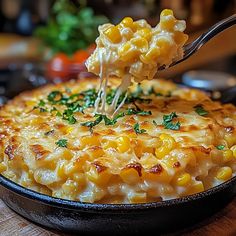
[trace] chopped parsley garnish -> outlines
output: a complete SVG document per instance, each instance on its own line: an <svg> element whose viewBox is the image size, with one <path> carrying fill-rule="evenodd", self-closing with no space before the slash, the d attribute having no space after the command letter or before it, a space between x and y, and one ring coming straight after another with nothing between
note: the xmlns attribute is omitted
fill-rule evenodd
<svg viewBox="0 0 236 236"><path fill-rule="evenodd" d="M135 134L140 134L148 132L144 129L140 129L140 126L137 122L133 127L135 132L137 133Z"/></svg>
<svg viewBox="0 0 236 236"><path fill-rule="evenodd" d="M42 107L46 105L45 101L41 100L40 100L38 104L39 107Z"/></svg>
<svg viewBox="0 0 236 236"><path fill-rule="evenodd" d="M226 147L223 145L218 145L216 148L219 150L222 150Z"/></svg>
<svg viewBox="0 0 236 236"><path fill-rule="evenodd" d="M97 115L97 119L94 121L90 121L82 123L80 124L83 126L89 127L90 129L97 125L98 124L103 120L103 115Z"/></svg>
<svg viewBox="0 0 236 236"><path fill-rule="evenodd" d="M152 112L151 111L137 110L139 109L129 108L128 109L125 114L127 115L131 115L135 114L144 116L148 115L152 115Z"/></svg>
<svg viewBox="0 0 236 236"><path fill-rule="evenodd" d="M174 112L172 112L172 113L168 115L164 115L163 118L163 127L164 125L165 129L178 130L180 129L180 123L179 121L175 123L174 124L173 119L178 117L176 113Z"/></svg>
<svg viewBox="0 0 236 236"><path fill-rule="evenodd" d="M59 140L55 143L58 147L67 147L68 142L67 139L61 139Z"/></svg>
<svg viewBox="0 0 236 236"><path fill-rule="evenodd" d="M49 102L53 103L54 104L55 104L61 101L63 97L63 94L59 91L52 91L48 96L47 98Z"/></svg>
<svg viewBox="0 0 236 236"><path fill-rule="evenodd" d="M76 123L76 119L73 114L74 114L73 110L67 109L63 112L62 116L63 118L63 119L68 121L69 124L75 124Z"/></svg>
<svg viewBox="0 0 236 236"><path fill-rule="evenodd" d="M153 119L153 124L156 126L158 126L157 122L154 120Z"/></svg>
<svg viewBox="0 0 236 236"><path fill-rule="evenodd" d="M202 105L196 105L195 107L194 105L195 111L196 113L201 116L205 116L208 115L208 111L205 110Z"/></svg>

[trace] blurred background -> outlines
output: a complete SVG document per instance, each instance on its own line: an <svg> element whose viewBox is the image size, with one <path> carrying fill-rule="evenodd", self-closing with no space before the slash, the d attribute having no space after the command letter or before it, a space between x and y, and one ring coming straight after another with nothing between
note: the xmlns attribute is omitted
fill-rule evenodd
<svg viewBox="0 0 236 236"><path fill-rule="evenodd" d="M135 19L145 18L153 27L158 23L160 12L165 8L171 8L177 18L186 20L190 42L208 29L212 25L236 12L236 0L162 0L43 0L38 1L24 0L0 0L0 104L24 90L33 88L51 82L55 83L73 78L92 76L86 72L84 62L95 48L94 41L98 33L97 26L109 21L116 23L126 16L130 16ZM236 29L235 25L213 39L194 55L186 61L174 67L161 72L156 76L174 80L181 84L205 89L215 99L220 99L224 102L236 102Z"/></svg>

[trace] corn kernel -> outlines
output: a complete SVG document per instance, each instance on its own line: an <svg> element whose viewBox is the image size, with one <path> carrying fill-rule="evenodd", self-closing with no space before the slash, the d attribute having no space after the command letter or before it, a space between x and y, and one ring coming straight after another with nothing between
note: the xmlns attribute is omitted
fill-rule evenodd
<svg viewBox="0 0 236 236"><path fill-rule="evenodd" d="M236 145L235 145L231 147L232 153L233 151L233 155L236 159Z"/></svg>
<svg viewBox="0 0 236 236"><path fill-rule="evenodd" d="M117 141L117 150L121 153L123 153L129 150L131 145L130 140L127 136L122 136L118 138Z"/></svg>
<svg viewBox="0 0 236 236"><path fill-rule="evenodd" d="M37 104L36 101L29 100L24 103L28 106L35 106Z"/></svg>
<svg viewBox="0 0 236 236"><path fill-rule="evenodd" d="M229 134L225 136L225 140L226 140L229 147L232 147L235 143L236 145L236 135Z"/></svg>
<svg viewBox="0 0 236 236"><path fill-rule="evenodd" d="M148 41L144 38L134 38L129 42L135 46L136 46L137 49L141 51L141 53L145 53L148 49Z"/></svg>
<svg viewBox="0 0 236 236"><path fill-rule="evenodd" d="M232 169L229 167L222 167L217 171L216 176L216 178L219 180L225 181L231 178L232 176Z"/></svg>
<svg viewBox="0 0 236 236"><path fill-rule="evenodd" d="M5 172L3 171L7 170L7 165L6 167L5 163L0 163L0 173Z"/></svg>
<svg viewBox="0 0 236 236"><path fill-rule="evenodd" d="M188 193L190 195L191 194L195 194L201 192L203 192L205 190L204 187L203 183L201 181L197 181L199 182L194 183L191 187Z"/></svg>
<svg viewBox="0 0 236 236"><path fill-rule="evenodd" d="M147 28L144 28L139 30L138 29L137 34L144 38L148 41L150 41L152 36L152 34L151 29Z"/></svg>
<svg viewBox="0 0 236 236"><path fill-rule="evenodd" d="M57 170L57 174L60 178L65 179L66 178L65 169L65 163L63 162L61 163L60 163Z"/></svg>
<svg viewBox="0 0 236 236"><path fill-rule="evenodd" d="M173 32L175 24L175 19L173 18L167 18L169 19L164 19L160 21L160 25L162 29L165 29L170 31L172 30Z"/></svg>
<svg viewBox="0 0 236 236"><path fill-rule="evenodd" d="M92 158L95 158L93 159L100 157L104 154L104 152L102 148L97 146L93 146L95 147L92 147L88 149L90 156L92 156Z"/></svg>
<svg viewBox="0 0 236 236"><path fill-rule="evenodd" d="M234 156L233 155L233 151L229 149L225 150L223 152L223 162L228 162L232 160Z"/></svg>
<svg viewBox="0 0 236 236"><path fill-rule="evenodd" d="M86 136L82 137L80 141L81 145L82 148L88 146L100 146L100 142L99 137L94 135L95 136Z"/></svg>
<svg viewBox="0 0 236 236"><path fill-rule="evenodd" d="M138 182L140 179L140 177L137 171L138 170L136 170L133 168L126 168L122 170L121 169L120 175L121 179L126 183L129 184L133 184L138 183Z"/></svg>
<svg viewBox="0 0 236 236"><path fill-rule="evenodd" d="M132 46L130 42L125 43L120 49L119 48L118 55L122 61L126 62L131 61L136 57L139 55L139 51Z"/></svg>
<svg viewBox="0 0 236 236"><path fill-rule="evenodd" d="M125 27L127 27L133 30L134 32L136 29L136 28L134 24L133 19L130 17L125 17L121 22L120 24L124 26Z"/></svg>
<svg viewBox="0 0 236 236"><path fill-rule="evenodd" d="M157 148L156 147L155 153L156 157L160 159L167 155L175 146L176 144L175 140L170 135L166 134L162 134L160 135L160 139L161 139L163 143L161 147Z"/></svg>
<svg viewBox="0 0 236 236"><path fill-rule="evenodd" d="M87 172L86 173L87 178L94 183L99 185L103 185L107 184L110 179L111 175L107 170L104 170L100 172L99 173L95 167L91 167L89 171Z"/></svg>
<svg viewBox="0 0 236 236"><path fill-rule="evenodd" d="M78 183L72 180L67 180L62 186L63 192L67 194L65 195L69 195L74 194L78 191Z"/></svg>
<svg viewBox="0 0 236 236"><path fill-rule="evenodd" d="M84 174L82 173L74 173L72 177L74 181L78 183L78 187L79 185L80 187L81 188L86 185L86 179Z"/></svg>
<svg viewBox="0 0 236 236"><path fill-rule="evenodd" d="M174 39L176 43L182 45L188 40L188 36L185 34L181 32L176 31L174 35Z"/></svg>
<svg viewBox="0 0 236 236"><path fill-rule="evenodd" d="M109 40L113 43L120 43L122 39L120 32L117 26L112 26L108 28L104 33Z"/></svg>
<svg viewBox="0 0 236 236"><path fill-rule="evenodd" d="M172 15L173 17L173 11L170 9L165 9L161 12L160 16L167 16Z"/></svg>
<svg viewBox="0 0 236 236"><path fill-rule="evenodd" d="M186 173L181 173L183 174L178 175L175 180L176 184L176 185L181 186L185 186L189 184L191 180L191 178L190 174Z"/></svg>
<svg viewBox="0 0 236 236"><path fill-rule="evenodd" d="M103 143L103 148L106 149L113 148L117 148L117 143L115 141L109 140L104 140Z"/></svg>
<svg viewBox="0 0 236 236"><path fill-rule="evenodd" d="M165 55L166 53L167 55L170 49L170 41L169 43L168 39L164 38L159 38L157 41L157 45L160 49L161 54Z"/></svg>
<svg viewBox="0 0 236 236"><path fill-rule="evenodd" d="M134 192L136 193L129 193L128 195L128 199L130 203L145 203L146 201L147 196L146 193L138 192Z"/></svg>
<svg viewBox="0 0 236 236"><path fill-rule="evenodd" d="M140 59L143 63L147 64L155 62L156 58L157 59L160 54L160 49L156 47L154 47L150 49L145 55L141 55L140 58Z"/></svg>

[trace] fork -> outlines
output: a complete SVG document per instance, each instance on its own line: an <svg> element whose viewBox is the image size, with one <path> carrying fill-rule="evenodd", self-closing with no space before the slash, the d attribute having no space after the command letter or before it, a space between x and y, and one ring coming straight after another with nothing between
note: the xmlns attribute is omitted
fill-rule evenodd
<svg viewBox="0 0 236 236"><path fill-rule="evenodd" d="M229 17L220 21L211 27L210 27L208 31L207 31L201 35L191 43L187 44L183 47L183 58L179 60L175 61L168 66L168 68L173 66L185 60L195 53L197 51L206 43L215 36L223 31L228 28L235 24L236 24L236 14L234 14ZM167 68L166 66L162 66L157 70L162 70Z"/></svg>

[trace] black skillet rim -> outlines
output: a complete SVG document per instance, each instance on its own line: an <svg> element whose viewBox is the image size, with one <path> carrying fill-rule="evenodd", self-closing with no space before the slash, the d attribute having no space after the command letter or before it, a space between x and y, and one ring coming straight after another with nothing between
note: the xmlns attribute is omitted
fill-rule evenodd
<svg viewBox="0 0 236 236"><path fill-rule="evenodd" d="M195 194L175 199L167 200L159 202L144 203L136 204L114 204L92 203L84 203L82 202L57 198L37 192L33 190L28 189L14 182L0 174L0 184L4 187L19 195L23 196L32 200L38 201L48 205L57 207L61 207L69 209L84 211L108 211L106 212L113 211L124 211L143 210L147 209L156 208L168 207L185 203L192 201L201 199L223 190L231 186L236 180L236 175L227 181L221 184L202 192Z"/></svg>

